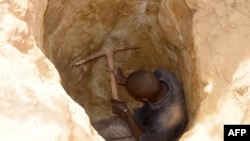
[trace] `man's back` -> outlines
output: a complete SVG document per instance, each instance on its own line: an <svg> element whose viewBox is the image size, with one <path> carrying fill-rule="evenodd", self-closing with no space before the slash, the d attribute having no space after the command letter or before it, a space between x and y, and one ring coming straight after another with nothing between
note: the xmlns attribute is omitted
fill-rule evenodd
<svg viewBox="0 0 250 141"><path fill-rule="evenodd" d="M169 71L165 69L158 69L154 71L155 74L160 80L169 90L164 97L160 100L154 103L150 102L144 103L143 107L139 108L135 110L135 120L140 126L144 131L141 137L141 141L156 141L160 140L161 141L168 140L172 141L177 139L183 132L187 124L188 120L186 109L185 102L184 92L180 82L177 79L174 74Z"/></svg>

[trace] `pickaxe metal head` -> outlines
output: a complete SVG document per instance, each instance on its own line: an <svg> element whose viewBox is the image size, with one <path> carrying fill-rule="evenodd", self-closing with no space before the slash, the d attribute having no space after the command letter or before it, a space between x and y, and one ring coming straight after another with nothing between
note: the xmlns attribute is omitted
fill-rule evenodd
<svg viewBox="0 0 250 141"><path fill-rule="evenodd" d="M89 56L86 58L78 62L77 61L75 65L80 65L87 62L100 57L105 56L106 56L107 60L108 68L110 70L114 70L114 58L113 60L114 53L121 51L127 50L138 49L141 47L134 47L128 48L122 47L124 48L106 48ZM110 74L111 87L112 95L114 99L118 99L117 89L116 84L116 82L114 74L110 72L109 74Z"/></svg>

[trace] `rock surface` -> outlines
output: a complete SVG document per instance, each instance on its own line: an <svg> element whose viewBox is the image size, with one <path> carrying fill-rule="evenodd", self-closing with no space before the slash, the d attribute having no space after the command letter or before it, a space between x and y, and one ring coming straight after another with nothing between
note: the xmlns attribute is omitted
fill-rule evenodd
<svg viewBox="0 0 250 141"><path fill-rule="evenodd" d="M204 100L201 103L192 127L183 137L181 140L186 141L196 141L201 139L204 141L214 141L223 140L223 124L249 124L250 120L250 88L250 56L249 58L250 50L249 46L250 42L250 1L238 0L240 1L228 0L205 0L201 1L191 0L186 0L189 7L196 10L193 20L193 34L194 42L197 58L199 78L202 84L199 90L199 94L205 96Z"/></svg>
<svg viewBox="0 0 250 141"><path fill-rule="evenodd" d="M43 42L43 16L47 5L47 1L23 0L14 0L10 1L4 0L0 2L0 80L0 136L1 140L12 141L22 140L29 141L65 141L96 140L103 140L91 126L89 118L86 114L84 109L74 102L67 94L60 84L60 78L58 73L54 66L44 55L41 50Z"/></svg>

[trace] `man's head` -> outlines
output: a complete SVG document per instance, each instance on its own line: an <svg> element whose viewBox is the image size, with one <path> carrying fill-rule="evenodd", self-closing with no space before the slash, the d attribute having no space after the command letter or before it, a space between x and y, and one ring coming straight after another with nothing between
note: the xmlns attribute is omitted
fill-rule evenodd
<svg viewBox="0 0 250 141"><path fill-rule="evenodd" d="M159 94L161 89L161 84L159 80L157 78L152 72L144 70L137 70L129 75L126 82L126 87L129 92L136 98L143 99L151 99Z"/></svg>

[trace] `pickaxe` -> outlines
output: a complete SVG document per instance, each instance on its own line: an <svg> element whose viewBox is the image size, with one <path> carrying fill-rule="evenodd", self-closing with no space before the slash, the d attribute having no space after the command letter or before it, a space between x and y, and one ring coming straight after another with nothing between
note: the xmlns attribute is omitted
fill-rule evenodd
<svg viewBox="0 0 250 141"><path fill-rule="evenodd" d="M106 48L89 56L86 58L78 62L77 61L75 65L80 65L94 59L104 56L106 56L107 60L108 67L110 76L111 86L111 90L113 98L118 100L119 99L118 96L116 84L116 80L114 75L111 71L115 70L114 69L114 61L113 56L114 58L114 53L121 51L135 49L137 49L141 47L136 47L128 48L122 47L124 48Z"/></svg>

